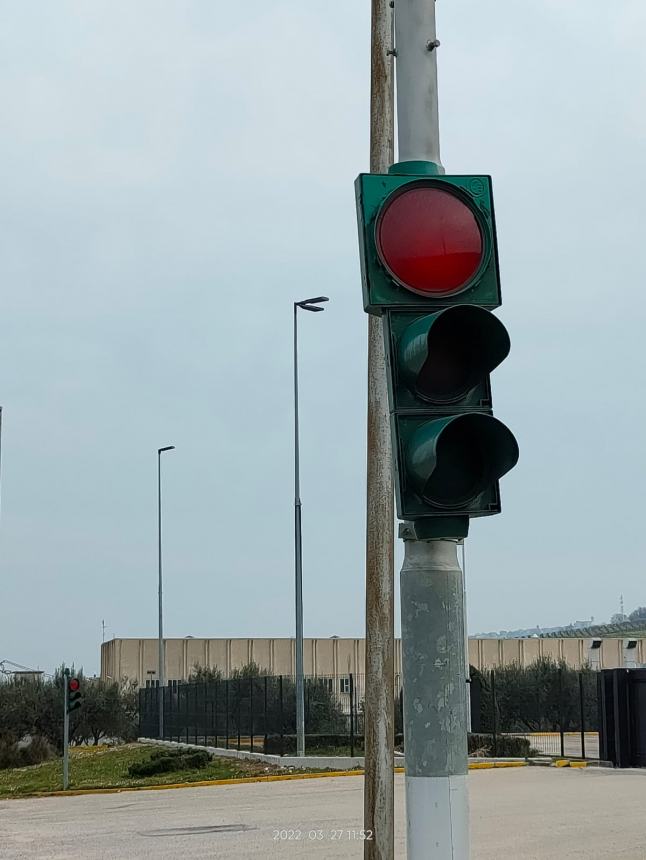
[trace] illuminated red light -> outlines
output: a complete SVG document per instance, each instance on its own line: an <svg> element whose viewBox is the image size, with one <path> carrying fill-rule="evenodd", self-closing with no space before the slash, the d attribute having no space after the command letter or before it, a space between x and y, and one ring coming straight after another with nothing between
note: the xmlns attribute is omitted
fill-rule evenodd
<svg viewBox="0 0 646 860"><path fill-rule="evenodd" d="M80 684L79 680L74 678L75 679L70 679L68 684L68 688L71 692L75 692L80 689Z"/></svg>
<svg viewBox="0 0 646 860"><path fill-rule="evenodd" d="M429 184L415 184L394 195L386 202L377 222L376 231L376 245L381 262L401 285L414 292L431 297L446 295L462 290L472 279L480 267L484 251L482 235L476 216L470 207L454 194Z"/></svg>

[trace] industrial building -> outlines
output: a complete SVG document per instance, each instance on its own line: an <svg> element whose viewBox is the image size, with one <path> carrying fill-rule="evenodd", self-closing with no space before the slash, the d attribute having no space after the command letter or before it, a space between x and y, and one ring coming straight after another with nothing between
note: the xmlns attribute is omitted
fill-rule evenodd
<svg viewBox="0 0 646 860"><path fill-rule="evenodd" d="M642 626L630 636L631 630L613 630L612 634L577 636L570 635L523 638L469 638L469 662L481 671L515 663L526 667L538 659L548 657L578 669L586 665L594 669L625 667L631 668L646 664L646 633ZM272 674L294 675L295 669L294 640L289 638L187 638L166 640L165 678L172 683L188 680L195 666L218 668L224 677L252 662ZM133 680L140 686L156 682L158 666L158 640L153 638L141 639L127 638L110 640L101 646L101 679L118 681ZM333 637L304 639L304 670L306 675L343 679L351 674L360 675L364 673L365 655L365 640ZM396 676L401 672L401 641L396 639L394 652ZM591 628L584 633L594 633L596 629Z"/></svg>

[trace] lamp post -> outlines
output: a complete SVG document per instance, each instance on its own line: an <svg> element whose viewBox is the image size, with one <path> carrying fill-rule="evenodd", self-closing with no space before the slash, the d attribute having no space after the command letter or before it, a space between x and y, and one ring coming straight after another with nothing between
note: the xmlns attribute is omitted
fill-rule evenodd
<svg viewBox="0 0 646 860"><path fill-rule="evenodd" d="M163 603L162 580L162 512L161 489L161 454L167 451L174 450L176 446L166 446L158 449L158 568L158 678L159 738L163 740L164 732L164 720L163 705L165 674L165 653L163 635Z"/></svg>
<svg viewBox="0 0 646 860"><path fill-rule="evenodd" d="M305 756L304 699L303 634L302 569L302 545L300 479L299 430L298 390L298 350L297 329L298 309L319 313L325 309L318 304L329 301L328 297L320 296L294 303L293 316L294 356L293 362L294 376L294 465L295 549L295 606L296 628L295 653L296 688L296 716L297 756Z"/></svg>

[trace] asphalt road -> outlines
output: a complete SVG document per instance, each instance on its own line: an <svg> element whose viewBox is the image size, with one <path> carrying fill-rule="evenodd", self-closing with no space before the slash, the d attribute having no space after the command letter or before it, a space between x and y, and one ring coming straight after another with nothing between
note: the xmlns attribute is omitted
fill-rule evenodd
<svg viewBox="0 0 646 860"><path fill-rule="evenodd" d="M129 860L135 858L170 860L185 856L193 858L361 858L362 777L335 778L188 789L0 802L0 857L4 860ZM469 781L471 795L473 860L646 860L646 820L644 813L646 772L536 768L472 771ZM403 776L396 776L397 819L396 857L405 858L405 832Z"/></svg>

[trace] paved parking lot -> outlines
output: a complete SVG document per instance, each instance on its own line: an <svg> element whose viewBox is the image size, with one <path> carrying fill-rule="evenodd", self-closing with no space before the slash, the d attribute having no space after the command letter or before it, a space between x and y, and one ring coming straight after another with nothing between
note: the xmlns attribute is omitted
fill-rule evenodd
<svg viewBox="0 0 646 860"><path fill-rule="evenodd" d="M362 777L349 777L103 795L0 802L0 857L4 860L129 860L134 857L173 860L184 855L193 858L361 858ZM469 777L472 807L472 860L646 860L646 772L541 768L475 771ZM397 858L405 858L405 832L403 776L396 776L397 809Z"/></svg>

